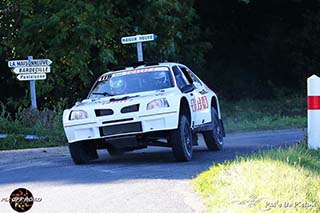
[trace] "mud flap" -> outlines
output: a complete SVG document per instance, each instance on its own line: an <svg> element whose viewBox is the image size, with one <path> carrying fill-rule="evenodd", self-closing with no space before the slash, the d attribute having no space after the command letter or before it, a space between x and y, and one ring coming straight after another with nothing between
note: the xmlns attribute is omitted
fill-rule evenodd
<svg viewBox="0 0 320 213"><path fill-rule="evenodd" d="M227 137L226 136L224 125L222 120L220 119L219 120L221 129L222 127L223 137Z"/></svg>

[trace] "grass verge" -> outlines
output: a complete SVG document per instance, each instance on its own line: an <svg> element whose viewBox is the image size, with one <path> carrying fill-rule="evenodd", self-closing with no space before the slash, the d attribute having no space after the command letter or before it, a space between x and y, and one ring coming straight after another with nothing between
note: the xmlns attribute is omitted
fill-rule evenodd
<svg viewBox="0 0 320 213"><path fill-rule="evenodd" d="M243 100L235 102L225 101L221 101L221 105L222 117L227 132L245 131L268 130L276 129L297 128L303 128L307 126L307 111L306 107L307 105L305 97L294 97L281 100Z"/></svg>
<svg viewBox="0 0 320 213"><path fill-rule="evenodd" d="M316 151L307 149L306 142L302 142L294 146L283 149L280 148L275 150L263 151L251 156L243 157L217 165L213 165L209 170L202 173L196 178L192 182L196 191L200 193L206 204L208 212L261 212L265 211L274 212L320 212L320 150Z"/></svg>
<svg viewBox="0 0 320 213"><path fill-rule="evenodd" d="M0 104L0 134L9 134L9 137L0 139L0 150L7 150L16 149L31 148L46 147L66 145L66 140L63 129L62 124L62 105L58 105L54 110L50 110L46 109L39 111L38 110L24 109L20 108L17 113L13 116L7 112L5 106L2 104ZM44 138L43 139L31 140L25 140L23 135L36 135Z"/></svg>

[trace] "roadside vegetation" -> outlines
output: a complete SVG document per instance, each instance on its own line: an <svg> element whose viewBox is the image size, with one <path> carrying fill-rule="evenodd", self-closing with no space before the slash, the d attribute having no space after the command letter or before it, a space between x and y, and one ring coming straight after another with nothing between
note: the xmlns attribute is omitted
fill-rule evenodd
<svg viewBox="0 0 320 213"><path fill-rule="evenodd" d="M63 105L59 103L53 110L45 109L38 111L27 108L23 109L21 108L14 114L10 114L6 109L4 105L0 103L0 134L5 134L8 136L5 138L0 138L0 150L17 149L28 148L45 147L66 145L66 140L64 134L62 125L62 121ZM25 139L25 135L33 135L38 137L40 139Z"/></svg>
<svg viewBox="0 0 320 213"><path fill-rule="evenodd" d="M305 128L307 125L307 107L306 97L291 97L291 98L268 100L251 100L229 101L221 101L221 107L222 117L227 133L238 131L272 130L273 129L300 128Z"/></svg>
<svg viewBox="0 0 320 213"><path fill-rule="evenodd" d="M289 98L283 101L271 100L254 100L230 101L221 101L222 116L227 133L243 131L253 131L269 129L302 128L306 127L306 102L305 97L301 98ZM28 148L66 145L66 140L62 125L62 117L63 109L66 108L66 103L60 102L52 109L43 109L39 111L33 111L28 108L19 108L15 114L9 113L4 105L0 103L0 134L8 134L8 138L0 138L0 150ZM36 135L44 138L35 140L25 140L24 135Z"/></svg>
<svg viewBox="0 0 320 213"><path fill-rule="evenodd" d="M213 165L209 170L202 173L196 178L193 181L194 188L203 198L207 207L208 212L259 212L263 211L276 212L320 212L320 150L308 150L306 140L291 147L265 151L261 151L251 156L244 157L240 157L235 160Z"/></svg>

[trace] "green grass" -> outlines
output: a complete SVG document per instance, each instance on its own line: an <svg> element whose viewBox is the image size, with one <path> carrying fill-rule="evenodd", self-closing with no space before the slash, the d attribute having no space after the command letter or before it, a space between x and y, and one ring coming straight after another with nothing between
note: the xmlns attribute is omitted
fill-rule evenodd
<svg viewBox="0 0 320 213"><path fill-rule="evenodd" d="M66 140L63 129L62 124L62 105L58 105L54 110L50 110L46 109L38 111L39 110L24 109L20 108L14 116L9 114L3 104L0 104L0 134L9 134L9 137L0 139L0 150L20 149L27 148L47 147L56 146L66 145ZM23 135L33 135L42 136L45 138L38 140L25 140Z"/></svg>
<svg viewBox="0 0 320 213"><path fill-rule="evenodd" d="M266 151L262 151L252 156L242 157L235 160L212 166L209 170L202 173L193 180L193 185L196 191L200 193L205 202L208 212L261 212L265 211L272 212L320 212L320 150L316 151L307 149L306 142L288 148Z"/></svg>
<svg viewBox="0 0 320 213"><path fill-rule="evenodd" d="M288 98L283 100L243 100L235 102L225 101L221 101L221 107L222 117L227 132L246 131L265 130L293 128L302 128L306 127L307 123L307 111L306 107L307 105L305 97L296 97L292 98Z"/></svg>
<svg viewBox="0 0 320 213"><path fill-rule="evenodd" d="M0 139L0 150L5 150L22 149L31 148L50 147L61 146L66 145L66 140L65 142L64 136L60 137L58 136L50 135L44 139L30 140L28 140L24 139L24 135L16 134L12 134L5 138Z"/></svg>

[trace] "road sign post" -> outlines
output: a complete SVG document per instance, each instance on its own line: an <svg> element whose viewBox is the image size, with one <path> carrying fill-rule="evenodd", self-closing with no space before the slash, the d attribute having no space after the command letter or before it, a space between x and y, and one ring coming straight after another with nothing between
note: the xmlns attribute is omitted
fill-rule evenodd
<svg viewBox="0 0 320 213"><path fill-rule="evenodd" d="M146 34L144 35L140 35L124 37L121 38L121 43L124 44L129 44L136 43L137 51L138 62L143 61L143 55L142 42L152 41L158 38L156 34Z"/></svg>
<svg viewBox="0 0 320 213"><path fill-rule="evenodd" d="M143 59L143 55L142 44L143 43L139 42L137 44L137 51L138 61L140 62L141 61L142 63Z"/></svg>
<svg viewBox="0 0 320 213"><path fill-rule="evenodd" d="M46 78L46 73L50 73L52 71L49 65L53 62L49 59L33 59L33 56L28 56L28 60L13 60L8 62L8 66L14 69L10 70L15 74L17 74L17 79L21 81L30 81L30 88L31 104L31 108L33 109L37 109L36 91L36 87L35 80L45 80Z"/></svg>
<svg viewBox="0 0 320 213"><path fill-rule="evenodd" d="M36 91L35 84L35 80L30 80L30 91L32 107L30 108L34 109L37 109ZM29 63L30 62L33 60L33 56L28 56Z"/></svg>

